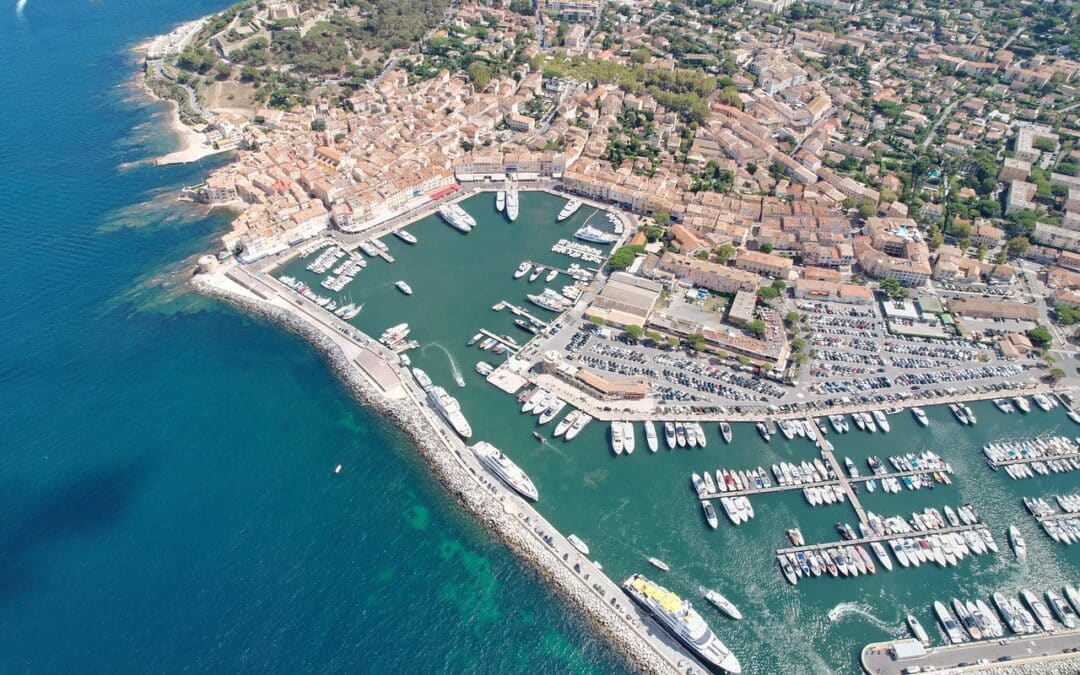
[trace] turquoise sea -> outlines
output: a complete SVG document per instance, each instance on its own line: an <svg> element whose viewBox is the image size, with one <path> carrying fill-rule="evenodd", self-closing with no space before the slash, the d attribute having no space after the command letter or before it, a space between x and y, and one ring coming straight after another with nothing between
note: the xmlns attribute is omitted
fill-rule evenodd
<svg viewBox="0 0 1080 675"><path fill-rule="evenodd" d="M176 142L164 129L168 110L145 99L129 85L138 63L128 52L138 41L228 4L201 0L29 1L19 17L11 0L0 12L0 166L5 204L0 216L0 308L0 488L5 496L0 518L0 673L301 672L623 672L623 663L510 554L452 504L400 435L354 403L315 352L295 337L222 307L160 288L181 261L212 246L228 220L175 204L178 188L200 181L214 161L183 167L124 166L169 151Z"/></svg>

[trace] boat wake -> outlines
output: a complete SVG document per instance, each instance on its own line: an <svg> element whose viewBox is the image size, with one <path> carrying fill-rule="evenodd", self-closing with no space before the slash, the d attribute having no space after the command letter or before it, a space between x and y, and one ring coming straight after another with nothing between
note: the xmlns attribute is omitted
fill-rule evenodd
<svg viewBox="0 0 1080 675"><path fill-rule="evenodd" d="M869 607L852 602L845 602L837 605L830 610L827 614L828 619L832 622L836 622L850 615L856 615L862 617L881 630L891 633L896 629L895 625L890 624L882 620L870 612Z"/></svg>
<svg viewBox="0 0 1080 675"><path fill-rule="evenodd" d="M17 0L15 10L17 16L21 16L24 8L28 0Z"/></svg>
<svg viewBox="0 0 1080 675"><path fill-rule="evenodd" d="M465 387L466 383L460 370L455 360L448 350L439 343L432 343L430 346L438 349L444 353L450 365L453 377L456 383L460 387Z"/></svg>

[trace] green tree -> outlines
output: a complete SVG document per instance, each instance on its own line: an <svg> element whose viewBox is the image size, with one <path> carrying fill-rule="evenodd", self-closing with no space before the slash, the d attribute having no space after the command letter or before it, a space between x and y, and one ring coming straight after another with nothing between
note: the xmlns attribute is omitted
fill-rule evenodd
<svg viewBox="0 0 1080 675"><path fill-rule="evenodd" d="M877 206L871 199L861 199L858 205L858 215L864 220L874 216L877 212Z"/></svg>
<svg viewBox="0 0 1080 675"><path fill-rule="evenodd" d="M1052 341L1052 337L1048 329L1042 326L1037 326L1037 327L1030 329L1026 332L1027 336L1035 346L1042 348L1050 345Z"/></svg>
<svg viewBox="0 0 1080 675"><path fill-rule="evenodd" d="M733 257L736 251L734 247L730 243L725 243L715 248L713 253L718 263L724 264Z"/></svg>
<svg viewBox="0 0 1080 675"><path fill-rule="evenodd" d="M627 246L623 246L616 250L610 258L608 263L611 268L615 270L624 270L630 267L635 260L636 254L634 249Z"/></svg>
<svg viewBox="0 0 1080 675"><path fill-rule="evenodd" d="M645 332L643 327L638 325L628 325L625 329L626 334L634 339L639 340L644 336Z"/></svg>
<svg viewBox="0 0 1080 675"><path fill-rule="evenodd" d="M588 319L593 325L600 326L604 326L606 322L602 317L597 316L593 315L588 317Z"/></svg>
<svg viewBox="0 0 1080 675"><path fill-rule="evenodd" d="M884 279L880 285L882 290L886 292L891 297L898 297L903 289L902 289L898 280L894 279Z"/></svg>
<svg viewBox="0 0 1080 675"><path fill-rule="evenodd" d="M653 218L656 223L661 226L665 227L669 225L671 221L670 213L665 210L661 210L654 213Z"/></svg>
<svg viewBox="0 0 1080 675"><path fill-rule="evenodd" d="M759 247L762 252L767 253L771 253L773 249L773 244L766 242Z"/></svg>
<svg viewBox="0 0 1080 675"><path fill-rule="evenodd" d="M976 258L980 261L984 261L986 258L988 249L985 244L980 244L976 252Z"/></svg>
<svg viewBox="0 0 1080 675"><path fill-rule="evenodd" d="M1059 367L1055 367L1048 372L1047 378L1053 382L1057 382L1063 379L1066 375L1065 371Z"/></svg>
<svg viewBox="0 0 1080 675"><path fill-rule="evenodd" d="M327 127L327 122L322 119L315 119L310 124L311 131L322 132L326 131Z"/></svg>
<svg viewBox="0 0 1080 675"><path fill-rule="evenodd" d="M782 279L776 279L771 283L771 287L779 292L781 292L786 289L786 282Z"/></svg>
<svg viewBox="0 0 1080 675"><path fill-rule="evenodd" d="M759 319L750 320L746 325L746 329L757 336L760 337L764 335L766 331L766 327L763 321Z"/></svg>
<svg viewBox="0 0 1080 675"><path fill-rule="evenodd" d="M648 62L651 57L651 52L643 47L634 50L631 54L631 61L636 64L644 64Z"/></svg>
<svg viewBox="0 0 1080 675"><path fill-rule="evenodd" d="M759 298L766 301L780 297L780 291L771 286L759 288L758 293Z"/></svg>
<svg viewBox="0 0 1080 675"><path fill-rule="evenodd" d="M477 91L482 91L492 79L492 71L488 66L480 62L472 62L469 66L467 71L470 79Z"/></svg>
<svg viewBox="0 0 1080 675"><path fill-rule="evenodd" d="M1008 240L1006 247L1009 254L1013 256L1020 256L1028 250L1030 246L1029 240L1024 236L1017 236Z"/></svg>

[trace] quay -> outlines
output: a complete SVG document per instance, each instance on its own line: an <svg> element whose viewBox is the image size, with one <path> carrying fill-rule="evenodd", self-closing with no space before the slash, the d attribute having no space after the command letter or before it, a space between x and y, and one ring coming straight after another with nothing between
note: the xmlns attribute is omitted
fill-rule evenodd
<svg viewBox="0 0 1080 675"><path fill-rule="evenodd" d="M777 555L811 551L817 551L839 547L889 541L899 539L915 538L940 534L956 533L989 528L986 524L981 522L970 525L953 526L928 530L915 530L911 532L886 534L869 537L862 537L850 540L846 540L777 549Z"/></svg>
<svg viewBox="0 0 1080 675"><path fill-rule="evenodd" d="M1080 458L1080 451L1059 455L1047 455L1036 457L1021 458L1010 460L1004 460L997 462L987 459L988 465L995 470L1000 467L1011 465L1024 464L1030 464L1038 462L1049 462L1057 460Z"/></svg>
<svg viewBox="0 0 1080 675"><path fill-rule="evenodd" d="M894 658L893 641L873 643L863 648L860 655L860 663L864 672L870 675L899 675L910 672L947 671L951 673L990 670L1007 666L1012 668L1055 661L1069 662L1061 672L1077 672L1080 668L1080 656L1071 651L1080 645L1080 629L1033 636L1016 636L1009 638L978 641L926 649L923 655L900 659Z"/></svg>
<svg viewBox="0 0 1080 675"><path fill-rule="evenodd" d="M395 262L395 258L385 251L380 248L376 248L376 252L378 256L385 260L387 263L391 263Z"/></svg>
<svg viewBox="0 0 1080 675"><path fill-rule="evenodd" d="M545 268L545 270L556 270L561 274L571 278L572 280L577 281L577 280L573 278L573 274L570 270L557 267L551 264L543 263L537 263L530 260L526 260L522 262L526 262L535 267L537 266L541 266ZM595 275L598 271L598 268L594 267L586 267L582 266L581 269Z"/></svg>
<svg viewBox="0 0 1080 675"><path fill-rule="evenodd" d="M491 307L493 311L499 312L505 309L509 309L514 315L525 318L533 322L542 327L547 327L549 323L536 317L522 307L513 304L506 300L503 300Z"/></svg>
<svg viewBox="0 0 1080 675"><path fill-rule="evenodd" d="M898 478L937 474L941 469L919 469L909 471L895 472L883 474L861 475L855 478L834 479L812 482L805 482L801 484L773 485L767 487L709 493L702 495L700 499L713 499L723 497L748 496L786 491L799 490L810 487L834 486L840 484L845 480L852 483L867 482L871 480L880 480L892 478Z"/></svg>

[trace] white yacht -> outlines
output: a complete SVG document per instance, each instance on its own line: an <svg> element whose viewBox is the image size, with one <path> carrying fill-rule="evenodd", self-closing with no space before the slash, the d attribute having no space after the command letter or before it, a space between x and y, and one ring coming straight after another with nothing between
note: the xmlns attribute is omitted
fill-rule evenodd
<svg viewBox="0 0 1080 675"><path fill-rule="evenodd" d="M629 421L622 422L623 428L623 442L624 448L627 454L632 454L635 448L635 435L633 423Z"/></svg>
<svg viewBox="0 0 1080 675"><path fill-rule="evenodd" d="M407 243L412 244L416 244L418 240L414 235L403 229L399 229L394 231L394 235Z"/></svg>
<svg viewBox="0 0 1080 675"><path fill-rule="evenodd" d="M623 438L623 426L621 422L617 421L613 421L610 425L611 443L612 449L616 455L621 455L624 449Z"/></svg>
<svg viewBox="0 0 1080 675"><path fill-rule="evenodd" d="M480 462L497 477L521 495L533 501L538 500L538 493L535 486L529 477L514 463L498 449L486 441L481 441L470 447Z"/></svg>
<svg viewBox="0 0 1080 675"><path fill-rule="evenodd" d="M588 423L592 421L593 418L587 414L581 413L568 430L566 431L565 438L568 441L573 439Z"/></svg>
<svg viewBox="0 0 1080 675"><path fill-rule="evenodd" d="M708 525L713 529L717 529L719 522L716 512L711 502L707 500L702 500L702 506Z"/></svg>
<svg viewBox="0 0 1080 675"><path fill-rule="evenodd" d="M501 213L504 211L506 204L506 193L504 190L500 190L496 193L496 197L495 206L496 210Z"/></svg>
<svg viewBox="0 0 1080 675"><path fill-rule="evenodd" d="M720 428L721 435L725 443L731 443L732 439L732 430L730 425L726 422L721 422L719 426Z"/></svg>
<svg viewBox="0 0 1080 675"><path fill-rule="evenodd" d="M586 225L574 232L573 237L577 239L594 243L609 244L617 240L616 236L609 234L591 226Z"/></svg>
<svg viewBox="0 0 1080 675"><path fill-rule="evenodd" d="M1031 406L1029 402L1026 397L1022 396L1014 396L1012 400L1016 408L1019 409L1022 413L1026 414L1031 411Z"/></svg>
<svg viewBox="0 0 1080 675"><path fill-rule="evenodd" d="M1040 393L1037 393L1032 396L1037 406L1045 412L1047 412L1053 407L1051 402L1049 398L1044 395Z"/></svg>
<svg viewBox="0 0 1080 675"><path fill-rule="evenodd" d="M400 281L395 282L395 287L401 292L406 295L412 295L413 291L411 287L408 283L403 280L398 280Z"/></svg>
<svg viewBox="0 0 1080 675"><path fill-rule="evenodd" d="M426 372L419 368L412 368L412 373L418 384L419 384L423 391L428 392L433 386L433 382Z"/></svg>
<svg viewBox="0 0 1080 675"><path fill-rule="evenodd" d="M879 410L875 410L871 412L879 428L885 433L890 432L890 426L885 414Z"/></svg>
<svg viewBox="0 0 1080 675"><path fill-rule="evenodd" d="M439 214L446 222L456 229L464 233L470 232L476 225L475 219L470 215L460 206L456 204L448 204L439 208Z"/></svg>
<svg viewBox="0 0 1080 675"><path fill-rule="evenodd" d="M1008 529L1008 539L1017 557L1022 560L1026 558L1026 544L1018 528L1014 525L1010 525Z"/></svg>
<svg viewBox="0 0 1080 675"><path fill-rule="evenodd" d="M732 602L715 590L708 590L705 594L706 599L712 604L733 619L737 620L741 620L743 616L736 606Z"/></svg>
<svg viewBox="0 0 1080 675"><path fill-rule="evenodd" d="M676 429L674 423L669 421L664 423L665 437L665 441L669 450L674 449L677 445Z"/></svg>
<svg viewBox="0 0 1080 675"><path fill-rule="evenodd" d="M518 267L514 274L514 279L519 279L528 274L532 266L530 262L524 260Z"/></svg>
<svg viewBox="0 0 1080 675"><path fill-rule="evenodd" d="M659 445L658 439L654 423L650 420L646 420L644 424L645 433L647 445L649 447L650 451L654 453L658 451Z"/></svg>
<svg viewBox="0 0 1080 675"><path fill-rule="evenodd" d="M507 191L506 198L506 217L512 222L516 220L519 214L519 197L517 187L512 187Z"/></svg>
<svg viewBox="0 0 1080 675"><path fill-rule="evenodd" d="M930 424L927 416L925 412L922 408L918 407L913 407L911 411L916 420L921 426L926 427Z"/></svg>
<svg viewBox="0 0 1080 675"><path fill-rule="evenodd" d="M741 673L741 665L738 660L716 636L690 603L669 590L650 581L642 575L636 573L624 582L623 587L630 597L672 634L682 641L691 651L709 664L733 675Z"/></svg>
<svg viewBox="0 0 1080 675"><path fill-rule="evenodd" d="M555 280L558 276L559 272L557 269L552 268L548 273L545 278L545 283L550 283Z"/></svg>
<svg viewBox="0 0 1080 675"><path fill-rule="evenodd" d="M579 210L582 205L581 199L570 199L557 216L557 221L561 222L571 217Z"/></svg>
<svg viewBox="0 0 1080 675"><path fill-rule="evenodd" d="M472 434L472 429L462 412L458 401L443 388L438 386L433 386L427 390L429 398L435 408L447 421L458 434L467 440Z"/></svg>

